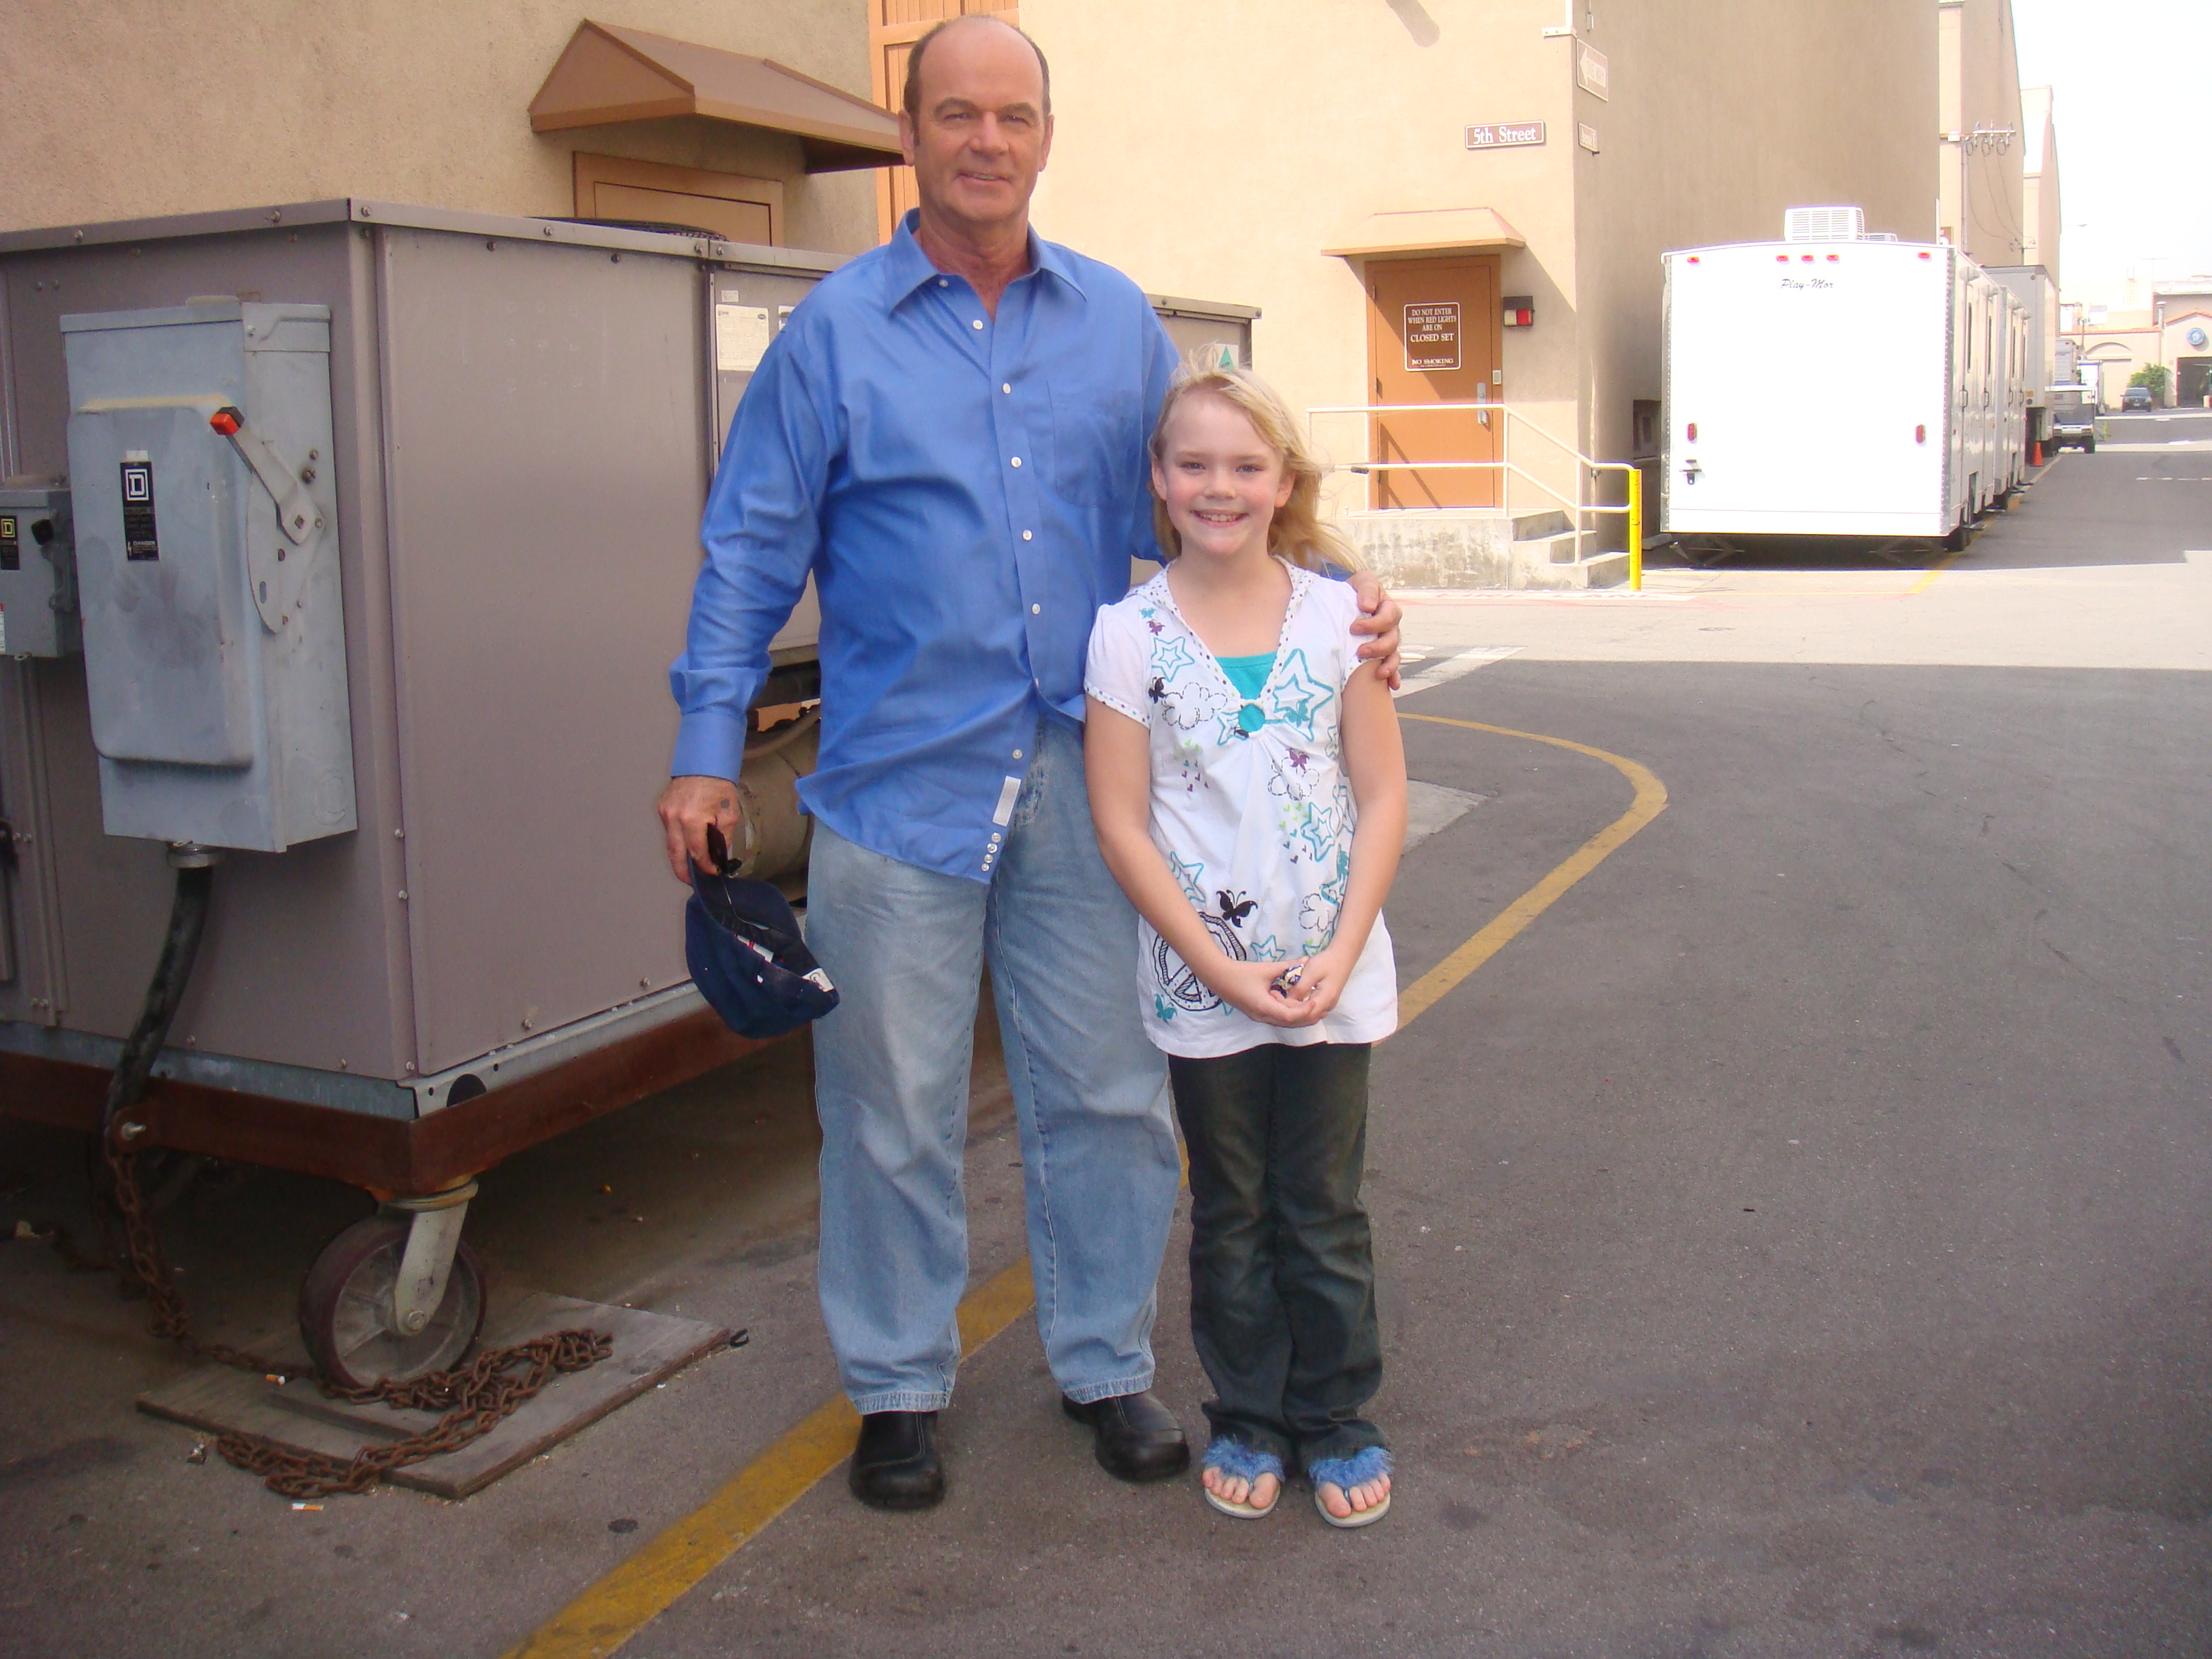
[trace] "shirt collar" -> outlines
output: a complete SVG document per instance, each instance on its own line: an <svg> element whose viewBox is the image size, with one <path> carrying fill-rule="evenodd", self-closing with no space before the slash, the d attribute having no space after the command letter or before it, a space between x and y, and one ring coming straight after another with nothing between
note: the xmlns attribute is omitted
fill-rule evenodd
<svg viewBox="0 0 2212 1659"><path fill-rule="evenodd" d="M919 245L915 231L920 210L913 208L903 216L887 247L885 260L885 309L893 311L916 290L939 273ZM1033 228L1028 232L1029 261L1032 270L1049 274L1080 297L1088 297L1064 249L1039 237Z"/></svg>

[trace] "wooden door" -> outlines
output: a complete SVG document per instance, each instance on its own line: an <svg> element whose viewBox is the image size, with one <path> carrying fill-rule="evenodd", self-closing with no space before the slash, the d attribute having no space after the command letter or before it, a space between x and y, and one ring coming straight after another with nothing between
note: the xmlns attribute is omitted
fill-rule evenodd
<svg viewBox="0 0 2212 1659"><path fill-rule="evenodd" d="M1368 265L1370 390L1376 405L1501 402L1504 388L1494 380L1501 348L1500 263L1494 254L1369 262ZM1377 415L1372 418L1370 456L1379 462L1474 462L1500 459L1503 417L1471 410ZM1372 501L1381 507L1488 507L1502 500L1498 470L1382 471L1372 475Z"/></svg>
<svg viewBox="0 0 2212 1659"><path fill-rule="evenodd" d="M966 15L988 15L1018 26L1018 7L1009 0L869 0L872 91L878 105L896 113L902 110L908 58L915 43L939 22ZM879 235L888 241L905 213L917 204L913 170L903 166L878 169Z"/></svg>

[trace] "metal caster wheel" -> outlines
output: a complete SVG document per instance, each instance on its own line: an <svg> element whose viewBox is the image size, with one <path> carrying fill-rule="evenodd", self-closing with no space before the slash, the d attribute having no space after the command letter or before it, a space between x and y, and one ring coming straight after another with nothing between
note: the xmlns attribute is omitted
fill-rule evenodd
<svg viewBox="0 0 2212 1659"><path fill-rule="evenodd" d="M346 1228L321 1252L301 1285L299 1325L309 1355L328 1382L342 1388L366 1388L384 1382L405 1382L454 1364L475 1340L483 1320L486 1302L481 1264L469 1244L457 1243L443 1295L419 1330L404 1330L395 1310L395 1295L412 1224L407 1218L380 1214Z"/></svg>

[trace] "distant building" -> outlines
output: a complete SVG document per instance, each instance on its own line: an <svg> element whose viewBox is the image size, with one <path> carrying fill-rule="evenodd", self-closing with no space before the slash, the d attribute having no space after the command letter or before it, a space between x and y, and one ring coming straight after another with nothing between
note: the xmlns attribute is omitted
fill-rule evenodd
<svg viewBox="0 0 2212 1659"><path fill-rule="evenodd" d="M2105 405L2114 405L2135 374L2148 366L2162 365L2168 370L2166 403L2180 407L2205 407L2212 398L2212 276L2151 284L2148 306L2127 309L2071 301L2063 308L2064 326L2074 340L2084 370L2094 369Z"/></svg>

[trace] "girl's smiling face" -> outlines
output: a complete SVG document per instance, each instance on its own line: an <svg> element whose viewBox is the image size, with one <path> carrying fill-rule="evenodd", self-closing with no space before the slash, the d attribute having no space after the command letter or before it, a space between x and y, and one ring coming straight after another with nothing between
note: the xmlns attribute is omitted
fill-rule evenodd
<svg viewBox="0 0 2212 1659"><path fill-rule="evenodd" d="M1161 459L1153 463L1152 483L1182 542L1182 554L1226 560L1266 556L1269 525L1276 510L1288 502L1295 481L1280 455L1265 443L1245 413L1231 401L1212 392L1198 391L1178 398L1165 426Z"/></svg>

